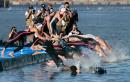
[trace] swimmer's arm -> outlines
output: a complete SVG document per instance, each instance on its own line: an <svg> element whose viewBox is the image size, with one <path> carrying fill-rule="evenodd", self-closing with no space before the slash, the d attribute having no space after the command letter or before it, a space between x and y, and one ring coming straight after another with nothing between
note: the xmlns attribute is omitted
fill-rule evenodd
<svg viewBox="0 0 130 82"><path fill-rule="evenodd" d="M30 10L26 16L26 20L27 18L28 20L31 15L31 12Z"/></svg>
<svg viewBox="0 0 130 82"><path fill-rule="evenodd" d="M34 29L34 31L38 37L40 39L44 41L45 40L47 40L39 34L37 29Z"/></svg>
<svg viewBox="0 0 130 82"><path fill-rule="evenodd" d="M16 34L17 34L14 29L12 30L11 31L8 35L9 39L11 37L13 33Z"/></svg>
<svg viewBox="0 0 130 82"><path fill-rule="evenodd" d="M56 15L55 14L55 12L53 12L49 15L52 16Z"/></svg>
<svg viewBox="0 0 130 82"><path fill-rule="evenodd" d="M11 35L12 37L13 31L11 31L8 36L10 39Z"/></svg>
<svg viewBox="0 0 130 82"><path fill-rule="evenodd" d="M36 17L37 17L42 13L39 9L37 13L36 12Z"/></svg>
<svg viewBox="0 0 130 82"><path fill-rule="evenodd" d="M47 26L49 30L49 34L52 34L52 28L50 26L50 19L51 18L47 17L46 16Z"/></svg>
<svg viewBox="0 0 130 82"><path fill-rule="evenodd" d="M112 46L110 45L104 40L104 42L109 49L110 50L112 50Z"/></svg>
<svg viewBox="0 0 130 82"><path fill-rule="evenodd" d="M46 50L43 46L39 45L36 45L32 44L31 49L34 50Z"/></svg>
<svg viewBox="0 0 130 82"><path fill-rule="evenodd" d="M42 47L44 46L38 45L37 44L37 48L41 50L46 50L46 48Z"/></svg>
<svg viewBox="0 0 130 82"><path fill-rule="evenodd" d="M50 38L50 37L47 33L43 32L43 34L44 34L46 38Z"/></svg>
<svg viewBox="0 0 130 82"><path fill-rule="evenodd" d="M51 29L50 32L51 35L53 32L53 22L54 22L56 18L54 17L53 17L49 24L49 28Z"/></svg>
<svg viewBox="0 0 130 82"><path fill-rule="evenodd" d="M72 17L72 12L69 12L70 17Z"/></svg>
<svg viewBox="0 0 130 82"><path fill-rule="evenodd" d="M50 39L53 41L57 41L61 38L57 35L53 35L53 38Z"/></svg>
<svg viewBox="0 0 130 82"><path fill-rule="evenodd" d="M29 12L27 11L25 12L26 20L28 18L29 14Z"/></svg>

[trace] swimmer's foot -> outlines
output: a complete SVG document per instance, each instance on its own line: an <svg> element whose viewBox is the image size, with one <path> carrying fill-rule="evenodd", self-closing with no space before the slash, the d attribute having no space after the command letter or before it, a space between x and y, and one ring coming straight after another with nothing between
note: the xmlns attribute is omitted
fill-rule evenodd
<svg viewBox="0 0 130 82"><path fill-rule="evenodd" d="M14 52L10 52L9 55L10 57L14 58Z"/></svg>

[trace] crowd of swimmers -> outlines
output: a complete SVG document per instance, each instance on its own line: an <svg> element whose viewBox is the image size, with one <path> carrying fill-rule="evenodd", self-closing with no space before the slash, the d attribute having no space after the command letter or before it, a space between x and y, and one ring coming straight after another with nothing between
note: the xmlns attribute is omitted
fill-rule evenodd
<svg viewBox="0 0 130 82"><path fill-rule="evenodd" d="M100 57L104 57L108 55L107 54L111 52L112 49L110 45L104 40L97 36L95 36L91 34L84 34L80 32L77 26L78 18L78 14L76 10L72 10L71 11L69 2L65 2L64 4L60 6L60 8L56 11L54 11L52 4L45 5L47 4L41 4L41 6L39 10L34 10L36 9L32 6L29 6L28 10L25 12L26 22L26 29L23 31L18 31L16 27L12 27L9 36L8 40L6 42L5 46L1 52L2 57L4 58L4 53L6 49L10 44L14 44L18 46L12 51L8 54L12 57L14 57L14 53L22 49L23 47L28 46L32 49L35 50L45 50L52 59L53 61L56 65L58 67L65 64L62 62L66 59L65 58L73 58L73 55L67 52L75 51L79 51L80 53L80 48L76 46L85 46L90 49L96 52ZM64 53L64 55L60 56L60 54L58 54L54 46L55 45L60 45L61 48ZM71 69L78 69L74 67L76 66L72 66ZM40 53L36 53L34 55L38 54Z"/></svg>

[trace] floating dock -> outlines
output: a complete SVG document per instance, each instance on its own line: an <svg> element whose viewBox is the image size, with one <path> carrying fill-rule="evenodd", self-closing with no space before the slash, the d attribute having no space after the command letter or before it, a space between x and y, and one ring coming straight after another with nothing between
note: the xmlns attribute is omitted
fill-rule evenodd
<svg viewBox="0 0 130 82"><path fill-rule="evenodd" d="M37 55L31 55L36 51L34 51L29 48L25 48L20 51L15 53L14 56L16 57L13 58L8 55L10 51L11 51L15 48L8 48L5 53L5 55L3 59L0 55L0 71L9 70L10 69L22 67L28 65L37 64L38 63L45 62L48 57L49 57L46 52L42 50L43 51L38 51L42 53ZM0 48L0 52L2 49L3 48Z"/></svg>

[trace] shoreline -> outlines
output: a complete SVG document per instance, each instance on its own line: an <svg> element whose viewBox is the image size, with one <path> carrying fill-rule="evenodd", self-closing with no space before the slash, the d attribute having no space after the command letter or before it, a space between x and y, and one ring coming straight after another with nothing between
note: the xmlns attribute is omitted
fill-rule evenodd
<svg viewBox="0 0 130 82"><path fill-rule="evenodd" d="M85 4L71 4L72 7L78 6L83 7L129 7L130 5L130 4L125 5L127 4L123 4L121 5L122 4L115 5L111 4L107 5L103 4L99 4L95 5L97 4L92 5L94 4L89 5ZM20 7L18 8L22 7L20 8L25 8L29 6L31 4L23 4L19 5L11 5L7 8L4 8L7 9L11 7ZM53 4L53 7L58 7L62 4ZM34 7L40 7L40 4L33 4ZM0 9L5 9L3 8L5 7L0 7ZM46 4L47 6L47 3Z"/></svg>
<svg viewBox="0 0 130 82"><path fill-rule="evenodd" d="M70 4L73 6L130 6L130 4L85 4L82 3L78 4ZM9 4L9 6L7 7L0 7L1 8L6 8L18 6L27 6L31 5L36 6L40 6L40 4ZM51 4L54 6L58 6L62 5L62 3L60 4ZM47 5L49 3L43 3Z"/></svg>

